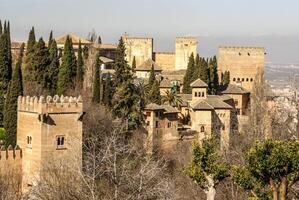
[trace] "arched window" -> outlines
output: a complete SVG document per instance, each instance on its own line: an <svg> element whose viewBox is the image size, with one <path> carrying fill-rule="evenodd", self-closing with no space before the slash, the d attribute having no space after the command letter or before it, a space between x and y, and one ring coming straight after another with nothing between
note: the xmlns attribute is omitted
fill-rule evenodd
<svg viewBox="0 0 299 200"><path fill-rule="evenodd" d="M59 149L66 149L65 142L65 136L63 135L58 135L60 136L56 136L56 148Z"/></svg>
<svg viewBox="0 0 299 200"><path fill-rule="evenodd" d="M236 78L233 78L233 81L236 81Z"/></svg>
<svg viewBox="0 0 299 200"><path fill-rule="evenodd" d="M237 81L240 81L240 78L237 78Z"/></svg>
<svg viewBox="0 0 299 200"><path fill-rule="evenodd" d="M197 92L195 92L195 97L197 97Z"/></svg>
<svg viewBox="0 0 299 200"><path fill-rule="evenodd" d="M248 80L250 79L246 78L246 82L250 81Z"/></svg>
<svg viewBox="0 0 299 200"><path fill-rule="evenodd" d="M201 126L200 130L201 132L205 132L205 130L204 126Z"/></svg>
<svg viewBox="0 0 299 200"><path fill-rule="evenodd" d="M203 91L202 93L202 97L205 97L205 93Z"/></svg>
<svg viewBox="0 0 299 200"><path fill-rule="evenodd" d="M201 97L201 93L199 91L198 93L198 97Z"/></svg>
<svg viewBox="0 0 299 200"><path fill-rule="evenodd" d="M253 82L253 78L252 79L251 77L250 82Z"/></svg>
<svg viewBox="0 0 299 200"><path fill-rule="evenodd" d="M242 78L242 82L244 82L244 78Z"/></svg>

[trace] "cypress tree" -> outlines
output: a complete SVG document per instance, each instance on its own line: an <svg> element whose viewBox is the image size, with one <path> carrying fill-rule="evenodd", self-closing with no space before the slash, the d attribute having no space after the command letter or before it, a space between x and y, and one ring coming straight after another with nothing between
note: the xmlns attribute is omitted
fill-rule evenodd
<svg viewBox="0 0 299 200"><path fill-rule="evenodd" d="M109 107L111 106L111 101L113 92L111 77L110 73L108 73L108 76L104 82L104 88L103 97L103 101L102 99L103 104Z"/></svg>
<svg viewBox="0 0 299 200"><path fill-rule="evenodd" d="M154 80L154 82L148 95L148 101L152 103L155 103L160 105L161 103L161 98L162 100L160 93L159 86L159 82L156 80Z"/></svg>
<svg viewBox="0 0 299 200"><path fill-rule="evenodd" d="M2 23L0 19L0 36L2 33Z"/></svg>
<svg viewBox="0 0 299 200"><path fill-rule="evenodd" d="M36 44L35 31L33 26L29 33L29 36L26 49L26 55L31 53L32 51L33 53L35 42Z"/></svg>
<svg viewBox="0 0 299 200"><path fill-rule="evenodd" d="M42 88L46 87L45 76L47 69L47 68L50 63L49 56L49 52L46 46L44 41L41 37L38 42L35 44L34 55L33 69L37 84L41 85Z"/></svg>
<svg viewBox="0 0 299 200"><path fill-rule="evenodd" d="M102 44L102 40L100 34L98 37L98 41L97 42L98 44Z"/></svg>
<svg viewBox="0 0 299 200"><path fill-rule="evenodd" d="M11 71L10 74L12 74L12 58L11 47L11 43L10 28L10 23L8 20L7 24L6 33L5 32L7 39L7 45L8 53L7 51L9 61L10 71Z"/></svg>
<svg viewBox="0 0 299 200"><path fill-rule="evenodd" d="M81 45L81 40L79 41L78 54L77 66L76 77L76 87L79 91L80 90L83 88L84 72L84 64Z"/></svg>
<svg viewBox="0 0 299 200"><path fill-rule="evenodd" d="M132 63L132 72L135 72L136 66L136 60L134 55Z"/></svg>
<svg viewBox="0 0 299 200"><path fill-rule="evenodd" d="M14 70L12 79L10 83L5 102L5 111L4 120L3 124L6 131L6 146L11 145L15 146L16 142L17 122L17 104L18 96L23 95L22 74L21 68L22 64L23 53L24 47L24 42L21 47L20 54Z"/></svg>
<svg viewBox="0 0 299 200"><path fill-rule="evenodd" d="M95 103L100 103L101 99L100 88L100 65L99 52L96 57L96 61L94 73L93 80L93 91L92 102Z"/></svg>
<svg viewBox="0 0 299 200"><path fill-rule="evenodd" d="M45 87L50 94L51 95L56 95L58 77L59 69L59 61L57 45L56 41L53 38L50 43L49 50L49 64L46 70L45 79L45 83L46 83Z"/></svg>
<svg viewBox="0 0 299 200"><path fill-rule="evenodd" d="M203 81L208 84L209 84L209 71L208 64L203 57L202 59L201 57L199 65L198 77Z"/></svg>
<svg viewBox="0 0 299 200"><path fill-rule="evenodd" d="M120 86L120 85L128 80L133 78L132 75L131 69L127 63L127 62L125 59L125 45L123 41L122 36L119 41L118 48L117 46L116 52L116 56L114 66L115 71L114 75L115 79L114 82L116 87Z"/></svg>
<svg viewBox="0 0 299 200"><path fill-rule="evenodd" d="M195 66L194 56L192 52L191 55L190 55L188 64L187 68L183 81L183 93L188 94L192 93L190 85L192 82L193 75Z"/></svg>
<svg viewBox="0 0 299 200"><path fill-rule="evenodd" d="M52 29L49 36L48 44L48 48L52 47L51 46L51 44L53 40L53 34Z"/></svg>
<svg viewBox="0 0 299 200"><path fill-rule="evenodd" d="M12 71L9 59L7 40L7 37L5 33L4 32L1 36L0 34L0 125L2 125L4 113L4 107L5 97L8 87L10 79L11 81L12 72L11 74ZM5 25L5 30L6 28L6 23Z"/></svg>
<svg viewBox="0 0 299 200"><path fill-rule="evenodd" d="M88 58L88 48L89 47L85 46L83 48L83 56L86 61Z"/></svg>
<svg viewBox="0 0 299 200"><path fill-rule="evenodd" d="M62 57L62 61L59 70L57 88L57 93L60 95L64 94L69 91L69 90L74 89L74 79L76 72L76 58L73 50L72 43L71 39L67 36L64 47L64 52Z"/></svg>
<svg viewBox="0 0 299 200"><path fill-rule="evenodd" d="M197 54L195 60L195 65L193 74L192 79L191 83L192 82L195 81L199 76L199 72L200 66L201 62L200 64L200 59L199 54Z"/></svg>
<svg viewBox="0 0 299 200"><path fill-rule="evenodd" d="M210 80L209 89L210 93L214 95L217 94L217 93L219 89L219 82L217 66L217 61L215 56L214 58L210 59L209 62L210 76Z"/></svg>
<svg viewBox="0 0 299 200"><path fill-rule="evenodd" d="M156 79L155 80L155 76L154 65L152 64L149 78L148 84L151 88L154 83Z"/></svg>

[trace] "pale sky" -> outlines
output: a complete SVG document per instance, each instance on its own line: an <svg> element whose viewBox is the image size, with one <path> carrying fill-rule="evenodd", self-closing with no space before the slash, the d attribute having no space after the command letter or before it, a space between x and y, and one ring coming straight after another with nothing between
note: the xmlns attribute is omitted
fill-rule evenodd
<svg viewBox="0 0 299 200"><path fill-rule="evenodd" d="M153 37L155 51L174 51L174 37L179 36L197 36L199 40L199 53L203 56L211 56L217 53L218 45L236 45L265 46L267 50L267 62L299 63L299 0L293 0L0 0L0 20L9 19L11 23L12 40L26 40L31 26L35 26L37 37L42 36L47 39L51 28L54 32L54 36L59 36L66 33L74 33L84 37L93 29L102 36L103 43L116 43L122 33L127 32L133 36L140 36Z"/></svg>

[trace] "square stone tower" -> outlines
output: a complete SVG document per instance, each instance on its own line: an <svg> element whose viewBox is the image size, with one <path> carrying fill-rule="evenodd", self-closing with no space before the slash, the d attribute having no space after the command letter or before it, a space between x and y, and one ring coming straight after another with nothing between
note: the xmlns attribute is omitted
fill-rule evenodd
<svg viewBox="0 0 299 200"><path fill-rule="evenodd" d="M250 91L252 90L255 79L258 74L264 72L265 62L265 49L262 47L220 47L218 54L218 68L220 80L221 80L221 74L226 71L230 71L230 84L237 85L242 87Z"/></svg>
<svg viewBox="0 0 299 200"><path fill-rule="evenodd" d="M51 165L58 164L67 164L67 166L71 166L75 169L82 169L82 128L83 106L82 100L80 96L78 98L58 96L44 98L43 96L39 97L28 97L19 97L18 102L17 140L17 143L23 151L22 168L23 173L22 184L23 191L27 191L31 186L35 185L42 176L47 173L47 169Z"/></svg>
<svg viewBox="0 0 299 200"><path fill-rule="evenodd" d="M152 60L153 56L153 38L130 37L128 35L124 35L123 38L126 48L126 59L129 65L131 66L134 58L135 57L137 67L139 66L149 59Z"/></svg>
<svg viewBox="0 0 299 200"><path fill-rule="evenodd" d="M175 43L175 70L178 70L187 69L187 67L190 55L193 53L195 58L197 51L197 44L198 46L197 38L193 37L177 37Z"/></svg>

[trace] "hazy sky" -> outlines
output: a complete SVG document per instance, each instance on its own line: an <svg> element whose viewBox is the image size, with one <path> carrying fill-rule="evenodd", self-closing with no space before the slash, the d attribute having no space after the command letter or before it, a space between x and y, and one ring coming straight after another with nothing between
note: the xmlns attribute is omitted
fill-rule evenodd
<svg viewBox="0 0 299 200"><path fill-rule="evenodd" d="M199 51L202 56L210 56L217 53L218 45L252 45L265 46L267 50L267 61L271 62L292 63L299 63L299 0L294 0L0 0L0 20L9 19L11 23L11 29L13 40L26 40L30 26L34 25L38 36L42 36L47 39L49 31L53 29L55 36L71 32L84 37L94 28L102 37L103 43L116 43L121 34L125 32L135 36L146 36L154 38L154 48L159 51L174 50L174 37L179 36L197 36L199 40Z"/></svg>

